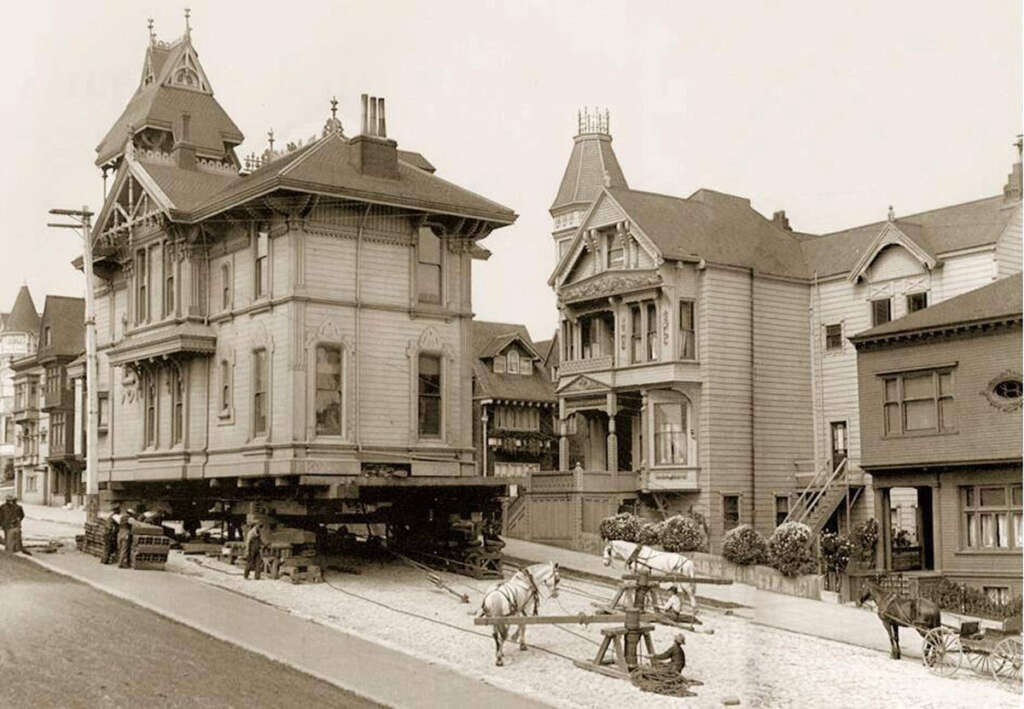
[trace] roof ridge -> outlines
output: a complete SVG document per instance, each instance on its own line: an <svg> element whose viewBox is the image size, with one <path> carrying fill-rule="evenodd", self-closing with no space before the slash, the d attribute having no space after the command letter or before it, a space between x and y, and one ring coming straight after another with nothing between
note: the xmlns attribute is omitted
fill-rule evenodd
<svg viewBox="0 0 1024 709"><path fill-rule="evenodd" d="M282 176L287 174L298 165L305 161L308 157L316 152L323 146L327 144L331 138L336 137L344 141L339 132L331 132L310 143L305 146L301 146L294 152L305 151L298 156L293 158L291 162L285 166L278 172L278 176ZM287 153L278 159L286 157ZM271 162L268 166L273 165Z"/></svg>
<svg viewBox="0 0 1024 709"><path fill-rule="evenodd" d="M952 209L982 202L998 198L1002 199L1003 195L991 195L989 196L965 201L931 209L913 213L895 219L896 222L905 221L911 218L918 217L931 214L945 210ZM817 236L826 237L840 235L849 232L874 226L883 226L888 220L880 220L861 224L835 231L821 233ZM917 224L920 227L925 225ZM913 224L915 222L905 222Z"/></svg>

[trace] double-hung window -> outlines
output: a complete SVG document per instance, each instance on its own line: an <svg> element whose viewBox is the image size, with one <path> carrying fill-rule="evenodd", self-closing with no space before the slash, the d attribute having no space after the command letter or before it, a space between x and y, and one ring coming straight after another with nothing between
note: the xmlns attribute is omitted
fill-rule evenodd
<svg viewBox="0 0 1024 709"><path fill-rule="evenodd" d="M842 328L842 323L830 324L825 326L825 345L826 351L835 351L842 350L843 345Z"/></svg>
<svg viewBox="0 0 1024 709"><path fill-rule="evenodd" d="M169 245L165 243L163 250L163 268L164 286L163 309L163 317L167 317L173 315L175 311L175 261Z"/></svg>
<svg viewBox="0 0 1024 709"><path fill-rule="evenodd" d="M232 283L230 273L230 265L226 263L221 265L220 272L221 276L222 301L221 306L222 310L229 310L231 307L231 299Z"/></svg>
<svg viewBox="0 0 1024 709"><path fill-rule="evenodd" d="M184 419L184 398L185 394L184 381L184 377L181 370L174 367L171 371L171 445L177 445L183 441Z"/></svg>
<svg viewBox="0 0 1024 709"><path fill-rule="evenodd" d="M442 295L442 272L441 239L428 227L422 227L419 232L419 237L417 251L417 266L416 279L419 303L440 304Z"/></svg>
<svg viewBox="0 0 1024 709"><path fill-rule="evenodd" d="M695 340L694 302L684 300L679 302L679 334L680 338L679 355L680 359L689 360L696 359Z"/></svg>
<svg viewBox="0 0 1024 709"><path fill-rule="evenodd" d="M135 264L136 294L136 323L139 324L146 322L149 317L149 252L145 249L139 249L136 253Z"/></svg>
<svg viewBox="0 0 1024 709"><path fill-rule="evenodd" d="M955 431L956 425L955 418L952 373L951 369L909 372L884 377L883 411L885 436L894 436L930 433L947 433Z"/></svg>
<svg viewBox="0 0 1024 709"><path fill-rule="evenodd" d="M254 290L255 298L259 299L269 295L269 231L266 225L261 225L257 231L255 261L254 284Z"/></svg>
<svg viewBox="0 0 1024 709"><path fill-rule="evenodd" d="M928 296L927 292L910 293L906 297L907 312L912 313L924 309L928 307Z"/></svg>
<svg viewBox="0 0 1024 709"><path fill-rule="evenodd" d="M342 352L341 347L321 344L316 347L316 392L315 396L316 416L316 435L329 435L338 436L342 435L342 389L343 375Z"/></svg>
<svg viewBox="0 0 1024 709"><path fill-rule="evenodd" d="M419 435L425 437L437 437L441 436L442 414L442 369L440 356L428 354L420 354L418 360L418 427Z"/></svg>
<svg viewBox="0 0 1024 709"><path fill-rule="evenodd" d="M655 403L654 408L654 431L655 465L686 465L688 461L687 440L687 413L686 406L681 402Z"/></svg>
<svg viewBox="0 0 1024 709"><path fill-rule="evenodd" d="M739 495L723 495L723 523L724 531L728 531L739 525L740 521Z"/></svg>
<svg viewBox="0 0 1024 709"><path fill-rule="evenodd" d="M1005 485L990 485L964 486L960 488L961 524L961 543L964 549L992 550L1007 549L1021 549L1024 545L1022 538L1022 486L1018 484Z"/></svg>
<svg viewBox="0 0 1024 709"><path fill-rule="evenodd" d="M885 298L871 301L872 313L872 326L877 326L891 321L892 317L891 298Z"/></svg>
<svg viewBox="0 0 1024 709"><path fill-rule="evenodd" d="M144 447L157 447L157 416L158 394L157 377L155 371L144 375L143 383L144 423Z"/></svg>
<svg viewBox="0 0 1024 709"><path fill-rule="evenodd" d="M653 303L647 303L647 336L646 349L647 361L654 361L658 359L659 348L658 347L658 333L657 306Z"/></svg>
<svg viewBox="0 0 1024 709"><path fill-rule="evenodd" d="M514 349L508 350L507 359L507 372L510 374L514 374L518 375L520 372L520 356L518 350Z"/></svg>
<svg viewBox="0 0 1024 709"><path fill-rule="evenodd" d="M267 431L268 413L267 408L267 386L268 382L267 359L267 350L262 348L254 351L252 356L253 366L252 380L253 384L252 400L253 412L253 429L254 435L265 435Z"/></svg>
<svg viewBox="0 0 1024 709"><path fill-rule="evenodd" d="M630 306L630 324L631 322L630 335L631 340L630 359L631 363L639 363L643 361L643 337L642 314L641 308L639 304L634 304Z"/></svg>

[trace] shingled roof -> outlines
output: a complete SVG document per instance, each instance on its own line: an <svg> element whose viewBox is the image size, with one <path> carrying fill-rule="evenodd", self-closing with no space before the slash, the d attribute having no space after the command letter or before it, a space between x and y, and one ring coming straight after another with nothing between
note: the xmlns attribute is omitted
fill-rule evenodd
<svg viewBox="0 0 1024 709"><path fill-rule="evenodd" d="M747 267L778 276L807 277L808 271L798 240L754 210L747 199L707 189L699 190L686 199L624 188L613 188L606 190L648 238L652 240L666 259L703 259L710 262Z"/></svg>
<svg viewBox="0 0 1024 709"><path fill-rule="evenodd" d="M40 317L34 305L31 295L27 286L23 284L18 291L11 311L4 319L3 330L11 332L22 332L35 334L39 333Z"/></svg>
<svg viewBox="0 0 1024 709"><path fill-rule="evenodd" d="M990 284L949 299L870 329L850 338L851 342L858 343L883 337L1013 317L1020 318L1022 313L1022 274L1018 273Z"/></svg>
<svg viewBox="0 0 1024 709"><path fill-rule="evenodd" d="M237 176L184 169L164 162L142 160L138 163L171 201L183 221L197 222L239 205L253 198L281 189L285 189L423 210L429 212L469 217L504 224L515 222L516 215L511 209L434 175L421 166L414 166L399 158L397 178L378 177L361 171L355 166L351 153L356 148L340 133L334 132L284 155L250 174ZM416 153L411 153L420 164L426 161Z"/></svg>
<svg viewBox="0 0 1024 709"><path fill-rule="evenodd" d="M605 173L608 177L607 185L615 187L629 187L611 144L611 135L593 132L577 135L574 139L574 145L555 199L550 208L552 212L569 205L578 204L590 204L597 198L605 184Z"/></svg>
<svg viewBox="0 0 1024 709"><path fill-rule="evenodd" d="M85 330L84 323L85 303L83 298L47 295L45 301L44 310L39 331L39 345L36 357L41 361L51 356L64 357L76 357L83 351ZM44 334L47 327L51 328L51 342L47 346Z"/></svg>
<svg viewBox="0 0 1024 709"><path fill-rule="evenodd" d="M472 321L472 339L474 356L473 371L475 382L474 399L500 399L514 401L554 403L555 399L554 389L542 361L536 362L531 376L494 373L491 359L516 339L520 339L536 355L537 350L525 326L520 324L480 321ZM504 343L496 352L495 343Z"/></svg>
<svg viewBox="0 0 1024 709"><path fill-rule="evenodd" d="M901 217L894 221L898 227L925 250L937 256L947 252L994 244L1002 233L1013 216L1012 210L1005 209L1006 202L1003 195L999 195ZM852 269L885 226L887 221L879 221L809 239L802 241L802 248L811 273L823 277L846 273Z"/></svg>
<svg viewBox="0 0 1024 709"><path fill-rule="evenodd" d="M130 130L138 132L147 126L170 131L180 130L179 124L183 113L189 114L189 140L198 154L222 158L227 150L241 143L245 137L216 100L201 67L188 33L171 45L152 41L147 51L139 86L120 116L97 147L96 165L104 165L119 157L123 152ZM171 84L171 73L184 59L186 54L196 58L194 64L206 86L195 88L180 88ZM153 76L147 84L147 76Z"/></svg>

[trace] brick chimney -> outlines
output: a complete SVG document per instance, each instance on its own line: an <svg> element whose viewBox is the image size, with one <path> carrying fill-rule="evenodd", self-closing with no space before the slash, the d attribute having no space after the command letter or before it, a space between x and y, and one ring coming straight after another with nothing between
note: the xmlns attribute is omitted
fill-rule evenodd
<svg viewBox="0 0 1024 709"><path fill-rule="evenodd" d="M391 179L399 178L398 167L397 142L387 138L386 131L385 106L384 98L368 96L364 93L361 97L362 109L361 133L350 140L351 152L351 160L354 166L364 174Z"/></svg>
<svg viewBox="0 0 1024 709"><path fill-rule="evenodd" d="M191 170L196 168L196 162L195 147L191 140L190 122L191 118L189 113L183 112L181 116L176 133L176 139L171 152L172 157L178 167Z"/></svg>
<svg viewBox="0 0 1024 709"><path fill-rule="evenodd" d="M772 219L772 223L781 229L787 231L792 231L789 221L784 210L780 210L773 213Z"/></svg>

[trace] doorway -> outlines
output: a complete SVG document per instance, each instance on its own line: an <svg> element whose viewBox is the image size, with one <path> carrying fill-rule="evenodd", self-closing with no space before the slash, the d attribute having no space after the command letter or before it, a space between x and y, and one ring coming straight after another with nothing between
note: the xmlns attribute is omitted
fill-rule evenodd
<svg viewBox="0 0 1024 709"><path fill-rule="evenodd" d="M839 421L830 423L831 433L831 451L832 471L836 470L841 463L847 459L848 451L847 422L843 421Z"/></svg>

